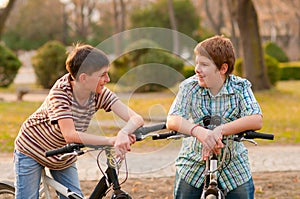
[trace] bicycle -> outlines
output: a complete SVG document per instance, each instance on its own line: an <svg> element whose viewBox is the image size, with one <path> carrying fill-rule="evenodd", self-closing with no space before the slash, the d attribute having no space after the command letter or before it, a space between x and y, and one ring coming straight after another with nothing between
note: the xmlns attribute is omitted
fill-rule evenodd
<svg viewBox="0 0 300 199"><path fill-rule="evenodd" d="M110 187L113 187L113 193L110 199L132 199L129 194L122 190L118 178L117 169L119 162L116 162L112 155L111 151L104 147L108 156L107 161L108 168L99 181L89 199L102 198L108 193ZM214 155L206 162L207 166L206 169L207 181L202 194L201 199L223 199L225 196L223 192L218 188L216 172L220 169L223 162L218 166L218 161ZM167 139L179 139L187 136L175 131L171 131L166 133L152 133L154 132L166 129L166 123L161 123L153 125L138 128L134 133L136 137L136 141L141 141L151 136L152 140ZM47 152L46 155L49 156L57 154L61 154L70 155L70 154L81 155L87 152L96 150L103 149L103 146L98 146L79 144L69 144L64 147ZM75 193L71 192L65 187L44 173L42 182L44 188L39 191L44 192L47 198L50 198L48 185L52 186L57 191L69 198L77 199L81 199L84 197L79 196ZM257 138L274 140L274 136L270 134L265 134L252 131L245 131L233 137L233 141L241 141L248 140L253 143L256 143L251 140ZM0 196L3 196L8 199L14 197L14 188L12 183L0 182ZM82 150L87 147L92 148L91 150Z"/></svg>
<svg viewBox="0 0 300 199"><path fill-rule="evenodd" d="M114 158L114 152L112 147L105 146L89 145L80 144L72 143L60 148L49 151L48 150L45 154L47 157L55 155L62 154L62 157L69 155L75 155L79 156L89 152L99 150L100 152L98 153L97 160L98 166L103 176L98 182L89 198L92 199L98 199L103 198L107 195L111 188L114 189L110 199L131 199L131 196L126 192L121 189L120 183L118 177L118 170L121 164L121 161ZM46 173L44 168L42 173L41 184L39 195L47 199L51 198L50 190L49 187L51 187L57 192L63 195L68 198L73 199L83 199L83 197L71 191L66 187L56 181ZM0 182L0 199L10 199L14 198L15 192L14 182L2 181L4 182ZM166 129L165 124L161 124L159 125L155 125L155 127L141 127L133 133L138 134L142 131L144 134L161 129ZM99 161L100 155L104 151L105 151L107 158L106 164L107 168L105 172L102 171ZM142 139L137 139L138 142Z"/></svg>
<svg viewBox="0 0 300 199"><path fill-rule="evenodd" d="M230 152L229 147L225 147L220 163L216 154L212 154L206 161L205 176L204 187L200 199L225 199L226 191L221 190L218 186L217 172L222 170L225 163L226 154ZM148 132L161 130L165 128L165 124L160 124L150 127L143 127L139 129L135 132L136 138L138 140L143 140L147 137L152 137L152 140L167 139L179 139L184 137L188 137L188 135L184 135L179 133L175 131L171 131L167 133L155 134L148 134ZM227 146L229 140L237 142L247 141L253 144L258 145L253 139L261 139L274 140L274 134L267 134L253 131L249 130L250 131L245 131L235 135L231 136L227 136L223 141L224 145ZM221 118L217 116L205 116L203 119L204 127L207 128L209 127L213 129L221 124Z"/></svg>
<svg viewBox="0 0 300 199"><path fill-rule="evenodd" d="M45 154L47 157L55 155L62 154L61 157L69 155L75 155L79 156L92 151L99 150L100 152L98 153L97 160L98 166L102 172L103 176L99 181L90 196L90 199L104 198L110 190L112 186L113 192L111 199L131 199L128 193L122 190L119 182L118 177L117 171L119 166L121 162L114 158L114 152L111 147L106 146L88 145L74 143L70 143L63 147L46 152ZM83 197L74 192L70 191L68 188L56 181L46 173L45 168L42 172L41 183L39 194L41 198L51 199L51 196L49 187L52 187L55 191L68 198L73 199L83 199ZM0 182L0 197L5 199L14 198L15 189L12 182ZM107 163L107 168L105 172L102 171L100 167L99 160L100 154L105 151L107 158L106 165Z"/></svg>

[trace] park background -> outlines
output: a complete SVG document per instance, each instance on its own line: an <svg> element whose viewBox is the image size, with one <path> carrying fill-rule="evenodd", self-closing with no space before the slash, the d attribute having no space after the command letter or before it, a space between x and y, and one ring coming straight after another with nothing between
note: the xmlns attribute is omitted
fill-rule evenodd
<svg viewBox="0 0 300 199"><path fill-rule="evenodd" d="M184 43L176 41L179 33L183 34L197 42L216 34L223 34L231 39L235 45L237 56L236 74L246 77L252 82L256 97L262 108L264 115L264 125L262 131L275 134L275 141L259 142L260 145L275 145L279 148L288 145L299 146L300 136L299 131L300 93L299 89L300 83L300 2L296 0L281 1L277 0L210 1L206 0L108 0L104 1L54 0L11 0L0 2L0 31L1 39L0 64L1 78L0 99L0 152L11 153L13 149L13 142L23 121L41 104L43 98L55 80L65 72L64 68L65 52L73 43L82 42L97 46L103 46L109 53L112 63L110 76L113 81L107 86L117 92L125 102L144 117L149 123L160 121L164 119L175 95L180 81L193 74L193 65L192 48L188 50ZM119 80L126 76L133 83L137 74L129 75L128 70L137 69L141 66L149 67L162 65L174 68L176 72L168 76L162 73L163 77L174 80L163 86L156 82L139 87L126 84ZM117 120L114 115L100 113L96 120L102 120L101 133L114 134L119 127L113 121ZM170 37L161 38L172 45L168 47L163 46L150 34L135 35L137 29L148 30L150 26L162 31ZM133 38L122 37L122 33L130 31ZM151 76L156 76L157 70L149 71ZM105 41L110 41L108 45L104 45ZM157 144L147 143L152 147Z"/></svg>

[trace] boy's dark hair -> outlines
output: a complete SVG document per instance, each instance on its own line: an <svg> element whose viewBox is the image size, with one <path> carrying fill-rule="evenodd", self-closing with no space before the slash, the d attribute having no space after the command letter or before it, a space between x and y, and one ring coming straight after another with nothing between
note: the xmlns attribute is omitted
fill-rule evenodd
<svg viewBox="0 0 300 199"><path fill-rule="evenodd" d="M221 36L217 35L217 36L212 37L205 40L201 42L195 47L194 52L197 55L205 56L206 57L213 61L219 70L221 69L222 64L226 63L228 65L228 69L226 73L227 76L232 73L234 69L235 59L235 54L233 45L231 41L227 38L225 38L222 34Z"/></svg>
<svg viewBox="0 0 300 199"><path fill-rule="evenodd" d="M74 48L69 54L66 61L66 68L67 70L71 75L74 80L82 73L86 73L86 74L90 75L95 72L100 70L102 67L110 65L109 64L109 60L106 54L102 51L89 45L77 44L76 44Z"/></svg>

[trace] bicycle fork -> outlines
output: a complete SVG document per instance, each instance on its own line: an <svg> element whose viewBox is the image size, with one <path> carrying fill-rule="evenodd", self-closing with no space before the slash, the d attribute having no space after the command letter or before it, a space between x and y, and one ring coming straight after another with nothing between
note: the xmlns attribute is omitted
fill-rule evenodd
<svg viewBox="0 0 300 199"><path fill-rule="evenodd" d="M201 197L201 199L205 199L209 196L210 196L209 198L223 199L224 197L223 193L222 192L218 187L217 177L216 172L218 168L217 162L218 163L217 155L215 154L213 154L213 155L210 159L206 161L206 174L204 184L204 188ZM211 197L212 196L214 197Z"/></svg>

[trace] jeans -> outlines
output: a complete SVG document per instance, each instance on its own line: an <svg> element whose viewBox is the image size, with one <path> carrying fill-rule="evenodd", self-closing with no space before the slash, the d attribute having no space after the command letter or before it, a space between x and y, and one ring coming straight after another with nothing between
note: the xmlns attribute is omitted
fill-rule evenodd
<svg viewBox="0 0 300 199"><path fill-rule="evenodd" d="M16 178L15 182L16 190L16 199L39 199L39 191L41 179L41 174L44 167L32 158L17 151L15 151L14 156L15 174ZM80 195L83 196L82 192L81 192L76 164L74 163L69 167L65 169L61 170L50 170L52 177L57 181L66 187L68 187L71 191L75 192ZM66 197L60 195L59 197L62 199L66 199Z"/></svg>
<svg viewBox="0 0 300 199"><path fill-rule="evenodd" d="M176 173L174 197L174 199L200 199L202 192L203 189L203 185L199 188L194 187L185 182L184 180L179 177L177 173ZM225 198L228 199L254 199L254 186L252 178L249 181L229 192L227 194Z"/></svg>

